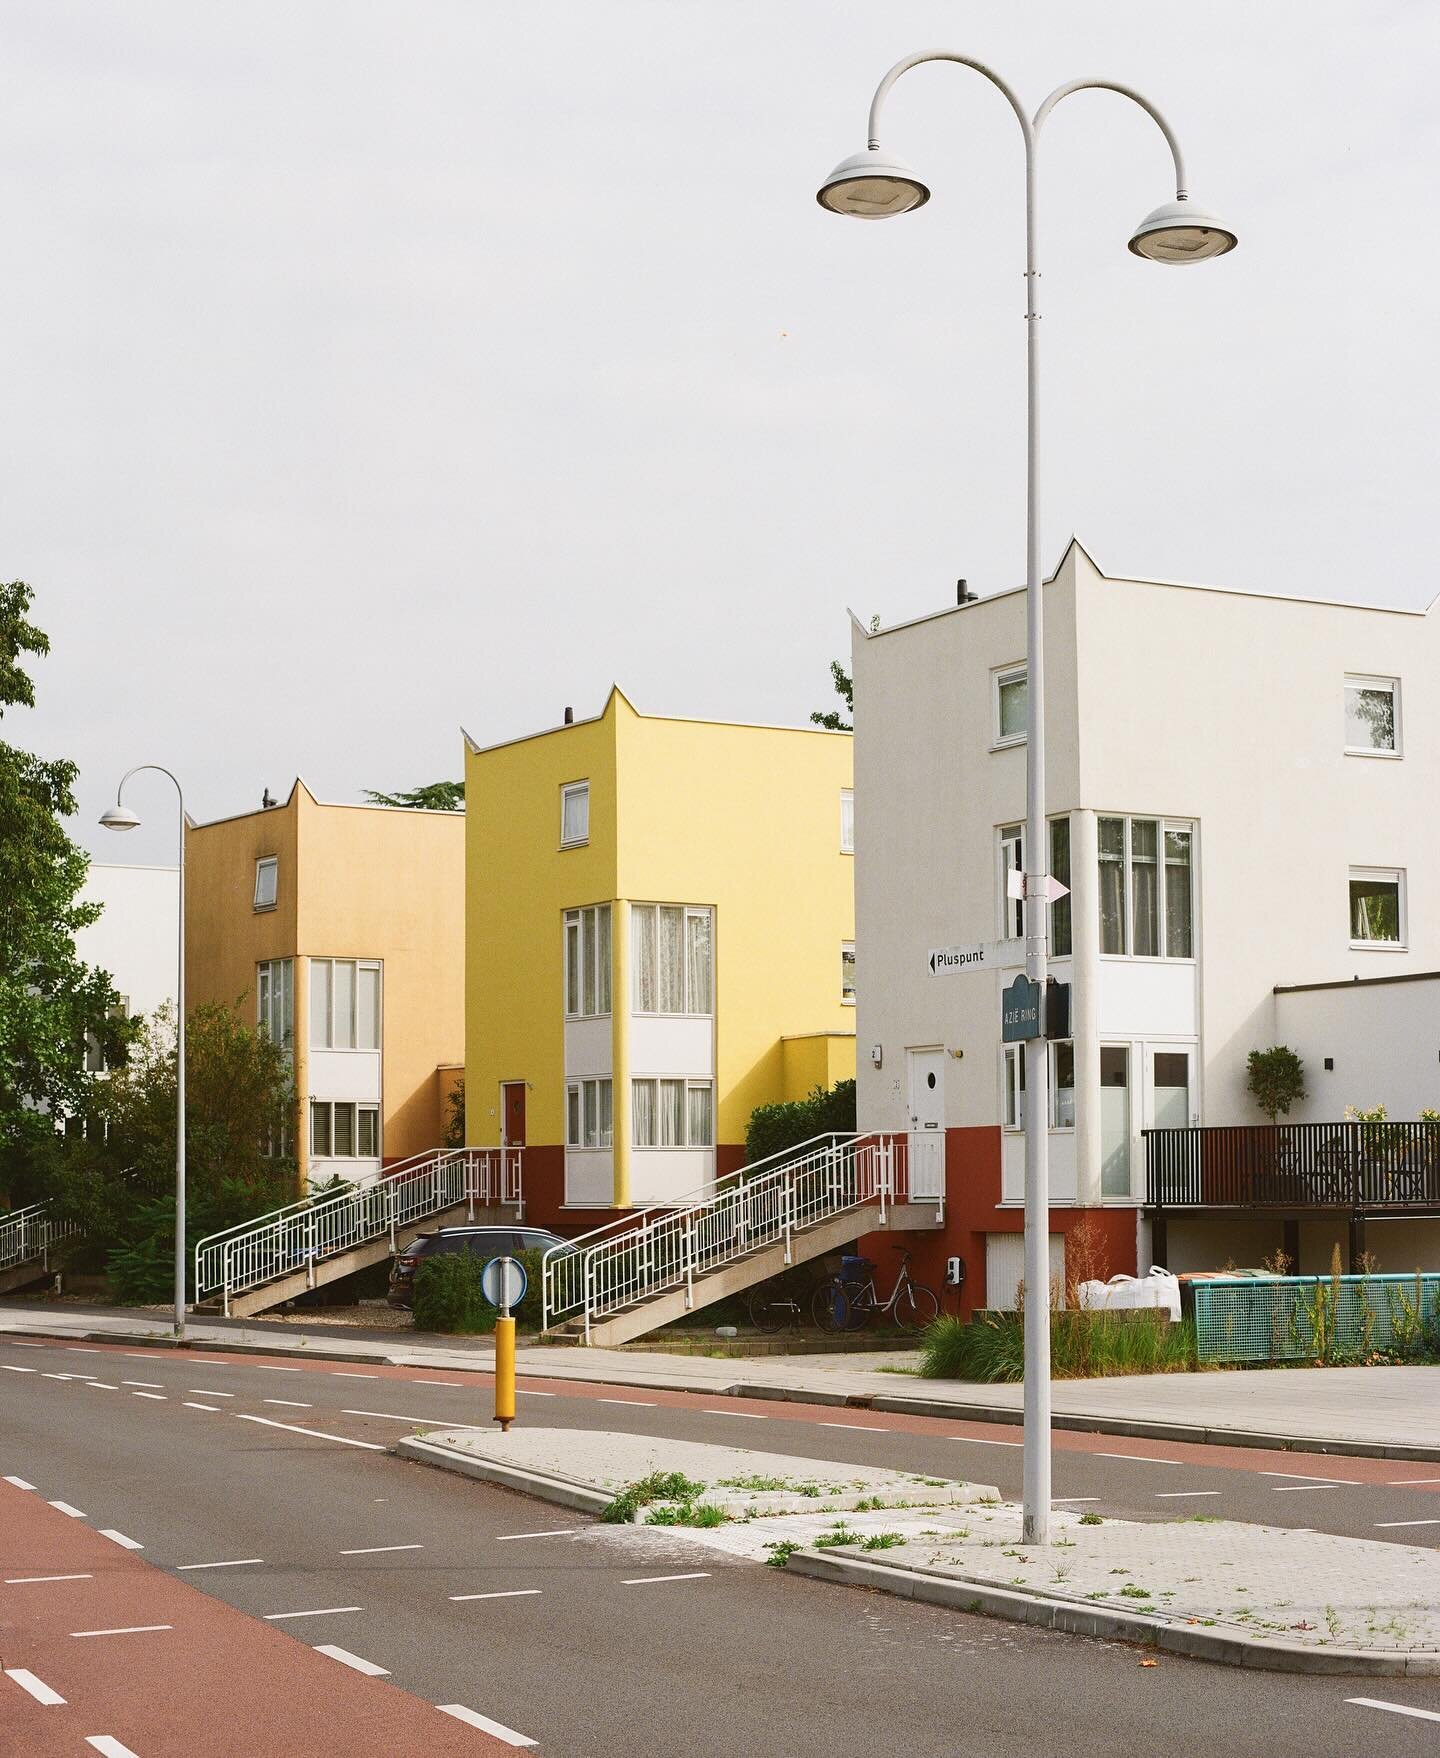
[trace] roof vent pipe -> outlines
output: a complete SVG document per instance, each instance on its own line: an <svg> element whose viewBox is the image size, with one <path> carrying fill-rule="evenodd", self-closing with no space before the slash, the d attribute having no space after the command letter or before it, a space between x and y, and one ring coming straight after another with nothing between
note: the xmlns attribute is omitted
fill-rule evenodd
<svg viewBox="0 0 1440 1758"><path fill-rule="evenodd" d="M574 722L574 716L573 707L567 705L564 710L563 719L563 724L571 726Z"/></svg>
<svg viewBox="0 0 1440 1758"><path fill-rule="evenodd" d="M962 578L956 581L956 602L958 606L978 601L978 595L968 590L968 583L966 579Z"/></svg>

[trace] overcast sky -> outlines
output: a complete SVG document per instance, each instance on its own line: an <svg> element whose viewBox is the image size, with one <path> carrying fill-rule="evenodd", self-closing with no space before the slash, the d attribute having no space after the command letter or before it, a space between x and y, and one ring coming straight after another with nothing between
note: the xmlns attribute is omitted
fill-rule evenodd
<svg viewBox="0 0 1440 1758"><path fill-rule="evenodd" d="M1024 579L1021 141L999 94L956 67L913 72L890 99L885 138L933 183L928 207L891 226L839 221L813 201L822 174L863 144L869 95L891 61L933 45L989 58L1033 104L1060 81L1096 74L1139 85L1170 117L1188 153L1192 192L1241 233L1239 252L1187 272L1137 261L1124 248L1137 219L1174 192L1160 135L1123 99L1084 93L1057 111L1043 145L1042 232L1047 565L1074 529L1107 571L1411 605L1428 601L1437 426L1434 183L1440 144L1440 5L1392 0L1047 0L841 4L839 0L0 0L0 346L5 351L0 578L28 578L55 652L39 670L40 712L6 719L4 736L81 763L79 838L103 859L169 859L171 806L153 777L132 798L158 824L121 842L92 827L123 766L152 759L176 768L199 818L250 808L299 773L329 799L461 773L461 724L486 743L597 710L613 680L644 710L789 723L828 701L827 661L849 647L845 607L890 621L950 603L958 575L984 594Z"/></svg>

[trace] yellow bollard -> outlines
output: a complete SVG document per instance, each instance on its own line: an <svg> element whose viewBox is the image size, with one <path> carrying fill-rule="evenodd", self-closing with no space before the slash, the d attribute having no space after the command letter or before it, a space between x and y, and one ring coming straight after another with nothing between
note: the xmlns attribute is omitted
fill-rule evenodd
<svg viewBox="0 0 1440 1758"><path fill-rule="evenodd" d="M495 1330L495 1374L494 1389L495 1407L494 1420L500 1424L503 1434L515 1417L515 1340L516 1320L507 1314L497 1318Z"/></svg>

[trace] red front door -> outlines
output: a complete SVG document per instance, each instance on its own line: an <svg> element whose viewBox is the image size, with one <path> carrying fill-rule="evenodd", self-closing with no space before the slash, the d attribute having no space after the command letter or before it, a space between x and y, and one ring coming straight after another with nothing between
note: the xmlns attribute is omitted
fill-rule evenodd
<svg viewBox="0 0 1440 1758"><path fill-rule="evenodd" d="M526 1141L526 1082L502 1082L503 1146L524 1146Z"/></svg>

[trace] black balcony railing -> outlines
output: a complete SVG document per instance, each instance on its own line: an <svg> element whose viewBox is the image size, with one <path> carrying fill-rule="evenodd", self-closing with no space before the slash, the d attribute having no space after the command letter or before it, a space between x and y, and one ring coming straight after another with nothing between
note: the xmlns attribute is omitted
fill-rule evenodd
<svg viewBox="0 0 1440 1758"><path fill-rule="evenodd" d="M1440 1124L1429 1122L1343 1123L1157 1129L1145 1130L1148 1204L1158 1207L1247 1207L1385 1210L1440 1209Z"/></svg>

